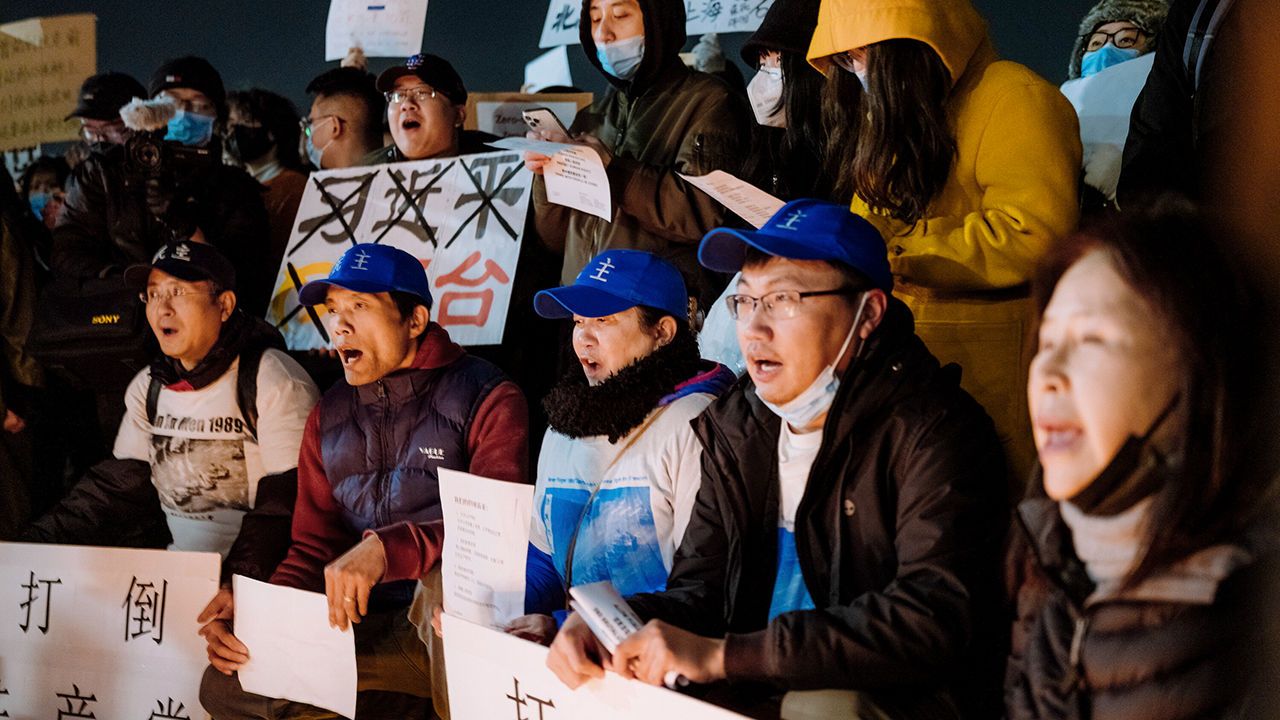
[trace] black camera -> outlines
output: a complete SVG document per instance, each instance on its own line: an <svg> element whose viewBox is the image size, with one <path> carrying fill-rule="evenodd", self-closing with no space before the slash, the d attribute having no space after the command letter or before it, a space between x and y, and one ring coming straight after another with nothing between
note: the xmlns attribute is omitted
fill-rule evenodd
<svg viewBox="0 0 1280 720"><path fill-rule="evenodd" d="M210 147L189 147L175 142L163 140L164 131L144 131L133 133L124 146L126 175L133 180L185 178L198 171L215 166L222 160L214 150L218 148L216 142Z"/></svg>

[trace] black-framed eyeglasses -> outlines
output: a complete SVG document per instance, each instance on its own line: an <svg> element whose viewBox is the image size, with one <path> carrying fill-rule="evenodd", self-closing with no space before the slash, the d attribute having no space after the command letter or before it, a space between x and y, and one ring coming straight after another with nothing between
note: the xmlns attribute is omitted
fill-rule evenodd
<svg viewBox="0 0 1280 720"><path fill-rule="evenodd" d="M763 305L766 315L774 319L792 319L798 314L802 301L807 298L825 296L851 296L857 294L859 290L848 286L840 288L821 291L809 291L805 292L792 290L774 292L758 297L742 294L729 295L725 299L731 317L738 321L749 319L759 306Z"/></svg>
<svg viewBox="0 0 1280 720"><path fill-rule="evenodd" d="M1136 47L1147 34L1138 27L1130 27L1121 29L1111 33L1096 31L1085 36L1087 39L1086 52L1091 52L1101 49L1109 42L1117 48L1122 49L1130 49Z"/></svg>
<svg viewBox="0 0 1280 720"><path fill-rule="evenodd" d="M411 101L416 104L420 104L435 98L439 92L430 86L420 86L401 91L399 90L394 90L383 93L387 103L392 105L402 103L406 101Z"/></svg>

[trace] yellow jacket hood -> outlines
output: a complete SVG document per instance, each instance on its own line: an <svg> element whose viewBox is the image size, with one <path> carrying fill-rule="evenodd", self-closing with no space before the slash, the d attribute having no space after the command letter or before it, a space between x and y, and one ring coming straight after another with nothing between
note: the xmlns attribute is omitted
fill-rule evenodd
<svg viewBox="0 0 1280 720"><path fill-rule="evenodd" d="M807 56L813 66L825 73L831 63L829 56L882 41L896 39L913 39L926 43L936 51L952 76L953 83L958 82L980 49L988 45L987 25L969 0L822 0L818 22Z"/></svg>

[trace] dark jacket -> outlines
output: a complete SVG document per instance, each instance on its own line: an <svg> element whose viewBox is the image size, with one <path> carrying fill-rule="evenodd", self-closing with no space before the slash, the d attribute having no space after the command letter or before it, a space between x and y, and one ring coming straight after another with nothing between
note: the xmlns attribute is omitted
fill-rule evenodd
<svg viewBox="0 0 1280 720"><path fill-rule="evenodd" d="M641 618L659 618L704 636L726 636L725 667L729 681L761 681L783 690L832 688L885 693L937 694L949 690L962 707L974 709L973 718L995 714L1003 649L999 613L1001 547L1007 515L1003 456L990 418L960 386L957 366L940 367L915 334L909 311L894 299L887 317L841 382L796 518L797 553L804 580L818 610L785 613L768 622L776 571L779 494L777 447L781 421L756 396L748 378L693 422L704 448L702 485L665 592L630 598Z"/></svg>
<svg viewBox="0 0 1280 720"><path fill-rule="evenodd" d="M612 247L650 251L674 262L683 272L691 292L709 303L721 289L705 277L696 260L697 244L705 233L723 223L727 211L717 202L679 177L678 173L699 176L718 169L737 174L747 143L751 111L742 97L719 78L685 68L678 55L685 41L685 12L682 0L640 0L645 26L645 56L633 80L628 83L604 74L613 87L606 95L578 113L570 131L595 136L613 153L607 171L612 194L613 212L612 222L548 202L544 179L535 177L533 196L538 234L544 243L564 253L561 283L568 285L593 256ZM590 30L589 2L583 1L581 16L581 46L594 67L601 69Z"/></svg>
<svg viewBox="0 0 1280 720"><path fill-rule="evenodd" d="M1198 83L1185 60L1188 34L1203 0L1173 0L1159 35L1161 39L1148 79L1133 108L1116 198L1122 208L1146 196L1173 190L1193 198L1202 196L1207 166L1214 158L1214 150L1231 141L1236 119L1229 105L1240 73L1223 60L1217 49L1228 48L1240 34L1237 24L1242 13L1233 11L1226 14L1201 60ZM1213 0L1210 6L1227 5L1226 0ZM1202 26L1207 23L1212 12L1200 18Z"/></svg>
<svg viewBox="0 0 1280 720"><path fill-rule="evenodd" d="M107 277L121 273L128 265L148 262L161 245L198 227L208 242L221 250L236 269L239 304L249 315L263 316L271 296L278 267L270 267L263 256L270 244L270 224L263 198L263 187L242 170L219 163L193 172L177 183L163 221L148 208L144 181L127 177L124 146L114 146L92 155L74 170L68 185L66 204L54 230L52 266L55 275L70 278Z"/></svg>
<svg viewBox="0 0 1280 720"><path fill-rule="evenodd" d="M1040 498L1025 501L1018 507L1017 540L1011 559L1016 597L1012 650L1006 673L1006 714L1009 719L1178 720L1194 718L1238 717L1244 695L1240 679L1256 668L1256 662L1244 658L1239 643L1247 637L1265 647L1260 630L1267 624L1253 616L1257 565L1242 566L1222 581L1212 604L1160 599L1116 598L1098 602L1086 602L1095 587L1072 547L1071 535L1054 501Z"/></svg>

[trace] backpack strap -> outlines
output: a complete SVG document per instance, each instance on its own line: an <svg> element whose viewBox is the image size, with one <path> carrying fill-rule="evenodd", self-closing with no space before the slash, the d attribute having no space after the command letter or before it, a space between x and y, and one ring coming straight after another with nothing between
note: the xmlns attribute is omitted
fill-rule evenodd
<svg viewBox="0 0 1280 720"><path fill-rule="evenodd" d="M146 403L145 407L147 420L150 425L154 426L158 410L158 402L161 390L163 389L163 383L153 374L149 372L149 384L146 399Z"/></svg>
<svg viewBox="0 0 1280 720"><path fill-rule="evenodd" d="M258 438L256 425L258 418L256 402L258 391L258 374L261 358L266 348L258 347L247 350L240 355L236 383L236 399L239 410L248 431L256 443Z"/></svg>
<svg viewBox="0 0 1280 720"><path fill-rule="evenodd" d="M1198 91L1204 60L1207 55L1217 30L1234 4L1234 0L1201 0L1193 16L1184 46L1183 63L1194 92Z"/></svg>

